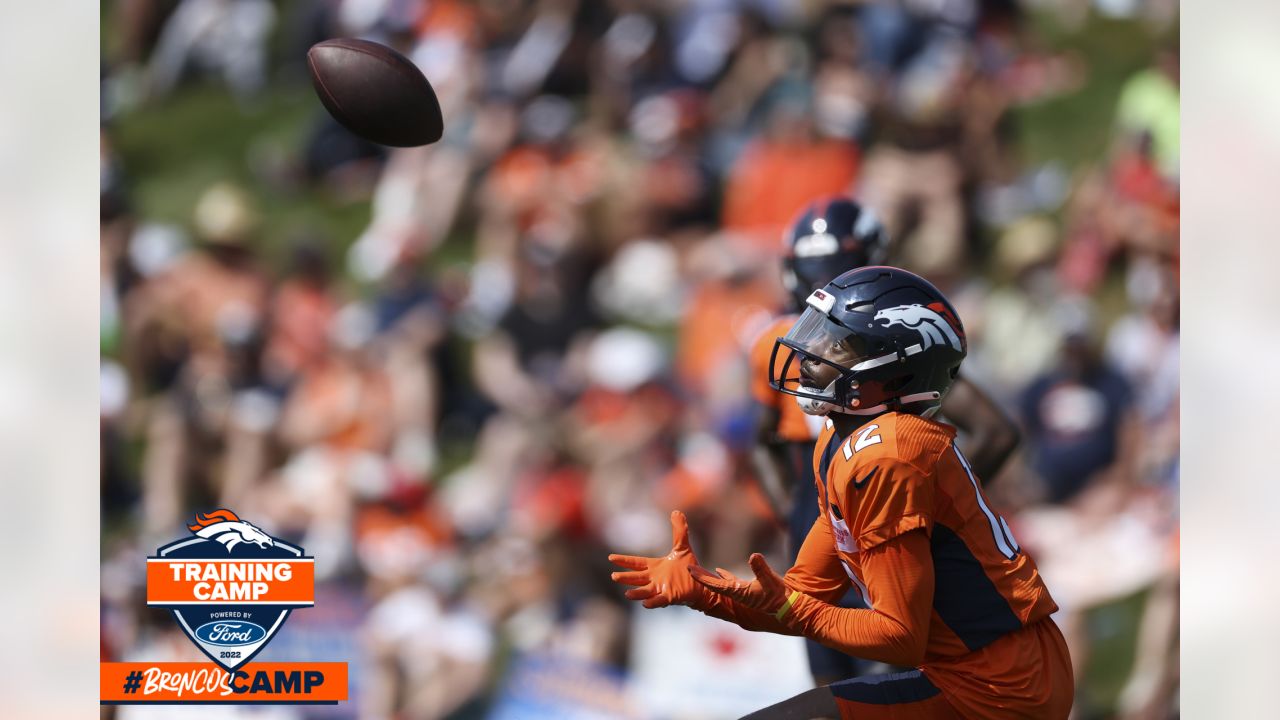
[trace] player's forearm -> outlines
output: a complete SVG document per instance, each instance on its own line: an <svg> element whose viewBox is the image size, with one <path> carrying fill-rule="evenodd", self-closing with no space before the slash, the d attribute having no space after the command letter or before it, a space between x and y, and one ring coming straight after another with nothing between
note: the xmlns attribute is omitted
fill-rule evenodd
<svg viewBox="0 0 1280 720"><path fill-rule="evenodd" d="M749 631L766 632L789 635L801 635L800 631L789 624L780 620L774 615L742 605L725 596L707 591L704 599L700 599L693 607L707 615L733 623Z"/></svg>
<svg viewBox="0 0 1280 720"><path fill-rule="evenodd" d="M962 376L953 386L943 402L942 413L946 419L964 432L968 437L961 448L978 477L985 483L993 481L1004 464L1018 446L1020 439L1018 427L1005 411L985 392Z"/></svg>
<svg viewBox="0 0 1280 720"><path fill-rule="evenodd" d="M805 636L827 646L855 656L907 667L921 664L926 650L934 586L933 569L928 536L922 531L913 531L864 552L861 569L874 610L845 608L825 602L803 593L790 593L791 609L783 615L785 621Z"/></svg>
<svg viewBox="0 0 1280 720"><path fill-rule="evenodd" d="M825 603L802 593L794 593L791 607L785 618L786 623L793 628L792 634L801 634L826 646L854 656L900 666L912 667L922 663L927 639L924 628L913 629L908 623L875 610L845 608Z"/></svg>
<svg viewBox="0 0 1280 720"><path fill-rule="evenodd" d="M975 472L985 485L990 484L998 475L1000 470L1018 446L1020 438L1016 427L1011 425L1001 425L992 427L981 428L971 435L963 450L967 459L969 459Z"/></svg>

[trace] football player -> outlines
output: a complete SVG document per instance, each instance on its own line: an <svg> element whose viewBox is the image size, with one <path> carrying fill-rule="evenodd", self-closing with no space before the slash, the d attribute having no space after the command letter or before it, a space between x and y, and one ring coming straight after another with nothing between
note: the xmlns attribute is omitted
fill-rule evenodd
<svg viewBox="0 0 1280 720"><path fill-rule="evenodd" d="M826 416L813 459L820 511L792 568L780 577L757 552L747 562L755 578L741 580L722 568L713 573L697 565L682 513L673 512L673 549L660 559L610 554L610 560L627 569L613 574L614 581L633 586L625 595L649 608L681 603L752 630L804 636L851 655L915 669L907 672L848 679L820 687L749 716L761 719L831 716L860 720L880 718L1030 718L1060 720L1069 716L1074 686L1066 643L1050 616L1057 608L1030 557L1018 545L1004 520L990 508L971 463L955 443L956 429L932 419L955 378L968 349L963 327L948 299L923 278L897 268L874 266L847 272L808 296L803 314L784 337L776 341L770 364L771 387L796 397L805 413ZM834 604L851 586L857 588L868 608L844 608Z"/></svg>
<svg viewBox="0 0 1280 720"><path fill-rule="evenodd" d="M776 338L785 334L795 322L809 295L849 269L884 264L890 244L886 231L873 212L848 196L833 196L812 201L794 219L784 235L783 282L791 298L791 313L779 317L760 335L750 353L751 392L762 409L757 437L756 465L775 508L787 520L790 558L793 563L805 538L817 517L817 492L811 467L815 442L823 427L822 416L805 414L792 398L770 387L769 364ZM991 480L1015 448L1019 439L1016 425L981 389L959 376L948 395L940 414L966 434L968 441L964 449L978 477ZM811 671L818 686L859 674L858 660L811 641L806 644ZM841 601L842 606L861 606L852 596Z"/></svg>

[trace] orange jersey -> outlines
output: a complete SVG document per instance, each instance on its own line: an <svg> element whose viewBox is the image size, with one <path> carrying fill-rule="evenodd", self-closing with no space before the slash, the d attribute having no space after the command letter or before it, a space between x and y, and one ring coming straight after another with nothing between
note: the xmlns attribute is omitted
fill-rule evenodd
<svg viewBox="0 0 1280 720"><path fill-rule="evenodd" d="M1008 635L965 658L964 663L954 659L955 670L934 665L902 673L866 676L833 683L827 687L833 695L842 720L960 720L964 718L1003 719L1065 720L1070 714L1074 686L1065 641L1054 623L1048 618Z"/></svg>
<svg viewBox="0 0 1280 720"><path fill-rule="evenodd" d="M821 514L829 521L841 566L874 609L875 596L868 597L859 554L912 530L923 529L928 533L936 578L925 663L965 655L1058 610L1030 557L1019 549L1003 519L991 510L975 476L954 442L955 430L949 426L909 414L887 413L874 418L842 441L829 421L819 438L814 458Z"/></svg>
<svg viewBox="0 0 1280 720"><path fill-rule="evenodd" d="M782 440L793 442L806 442L814 439L822 426L822 418L805 414L795 402L796 398L773 389L770 384L769 365L776 339L785 336L797 319L798 315L785 315L777 318L759 335L752 347L749 359L750 384L752 395L758 403L777 412L778 418L775 434Z"/></svg>
<svg viewBox="0 0 1280 720"><path fill-rule="evenodd" d="M803 635L848 654L898 665L918 665L918 673L830 686L844 718L1028 718L1065 720L1070 710L1074 684L1067 646L1049 615L1057 610L1032 560L1018 546L1004 521L990 509L979 483L954 442L954 428L912 415L887 413L869 420L847 437L838 437L829 419L816 444L814 462L820 513L784 581L790 595L779 609L766 613L715 597L698 609L750 629ZM833 604L851 584L859 588L870 609L843 608Z"/></svg>

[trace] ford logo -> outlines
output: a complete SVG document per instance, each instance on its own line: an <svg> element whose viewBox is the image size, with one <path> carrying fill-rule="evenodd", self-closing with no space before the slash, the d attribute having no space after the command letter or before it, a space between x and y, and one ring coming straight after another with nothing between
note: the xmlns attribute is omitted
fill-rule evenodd
<svg viewBox="0 0 1280 720"><path fill-rule="evenodd" d="M266 638L266 629L254 623L243 621L216 621L199 626L195 631L195 635L204 643L220 646L239 646L252 644Z"/></svg>

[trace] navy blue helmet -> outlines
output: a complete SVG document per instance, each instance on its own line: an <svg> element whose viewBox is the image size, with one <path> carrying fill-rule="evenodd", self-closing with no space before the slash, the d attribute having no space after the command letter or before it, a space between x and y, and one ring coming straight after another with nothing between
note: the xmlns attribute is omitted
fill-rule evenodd
<svg viewBox="0 0 1280 720"><path fill-rule="evenodd" d="M796 216L784 234L783 282L792 297L795 311L804 310L806 300L811 292L824 286L837 276L849 270L869 265L879 265L885 262L888 248L888 238L884 228L873 212L848 196L832 196L813 201Z"/></svg>
<svg viewBox="0 0 1280 720"><path fill-rule="evenodd" d="M797 397L800 407L809 414L845 413L867 415L896 410L929 416L936 410L953 381L968 350L964 329L953 307L938 289L922 277L896 267L870 266L848 271L808 296L804 312L785 337L777 339L770 362L770 380L772 388Z"/></svg>

